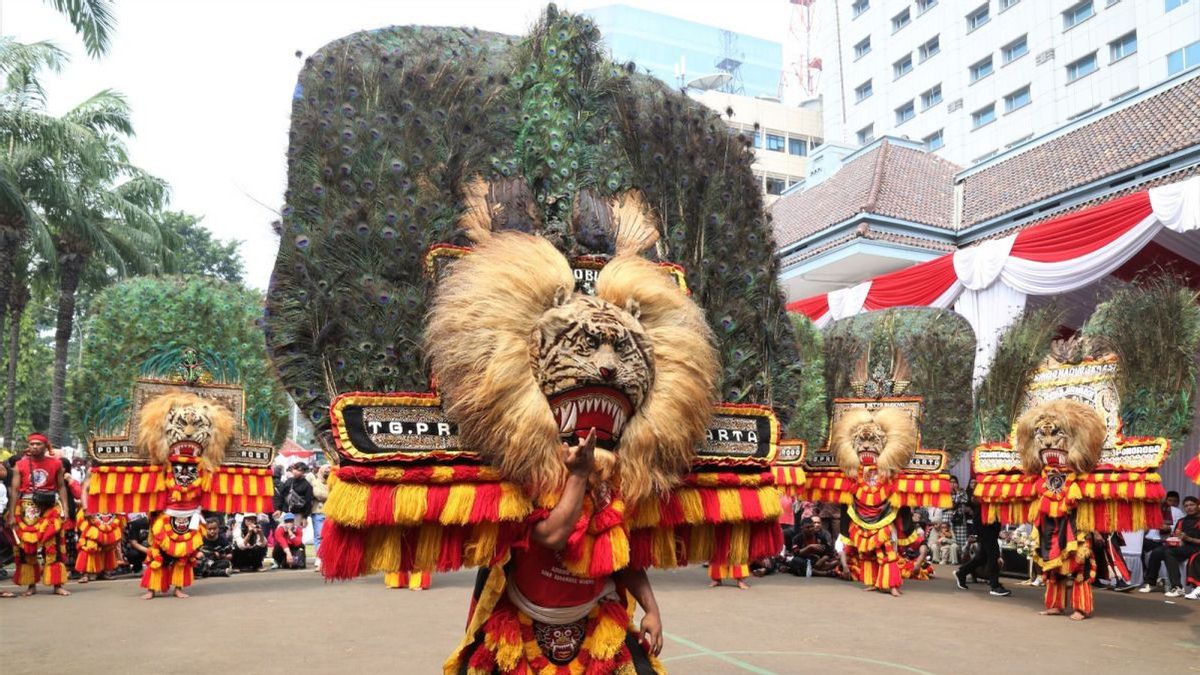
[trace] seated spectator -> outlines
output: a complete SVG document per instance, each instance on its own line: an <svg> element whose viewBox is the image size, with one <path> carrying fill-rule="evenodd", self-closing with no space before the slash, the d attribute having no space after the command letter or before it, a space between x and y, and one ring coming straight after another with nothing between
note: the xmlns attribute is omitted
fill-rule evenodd
<svg viewBox="0 0 1200 675"><path fill-rule="evenodd" d="M1187 563L1192 556L1200 552L1200 500L1193 496L1187 496L1182 504L1185 516L1176 522L1169 536L1163 539L1163 546L1153 550L1148 557L1148 565L1145 571L1145 585L1138 591L1144 593L1151 592L1156 586L1160 568L1165 564L1168 580L1166 597L1172 598L1184 595L1180 572L1181 566Z"/></svg>
<svg viewBox="0 0 1200 675"><path fill-rule="evenodd" d="M934 536L931 537L934 543L934 549L936 552L936 556L935 560L937 564L944 564L959 565L959 550L953 532L949 523L942 522L934 531Z"/></svg>
<svg viewBox="0 0 1200 675"><path fill-rule="evenodd" d="M832 576L837 574L837 557L828 535L822 527L821 517L813 515L802 522L798 533L793 539L790 551L793 559L792 566L794 574L810 574L818 576Z"/></svg>
<svg viewBox="0 0 1200 675"><path fill-rule="evenodd" d="M206 520L200 551L197 557L194 572L197 577L205 578L215 576L223 576L227 577L232 575L232 547L228 536L222 531L219 518L214 516Z"/></svg>
<svg viewBox="0 0 1200 675"><path fill-rule="evenodd" d="M271 548L273 560L278 568L289 569L304 569L306 565L306 555L302 533L297 524L295 515L290 513L284 513L282 524L276 528L272 536L272 543Z"/></svg>
<svg viewBox="0 0 1200 675"><path fill-rule="evenodd" d="M261 569L267 550L267 538L264 534L260 525L257 514L251 513L246 513L233 526L233 546L231 561L233 568L239 571L257 571Z"/></svg>

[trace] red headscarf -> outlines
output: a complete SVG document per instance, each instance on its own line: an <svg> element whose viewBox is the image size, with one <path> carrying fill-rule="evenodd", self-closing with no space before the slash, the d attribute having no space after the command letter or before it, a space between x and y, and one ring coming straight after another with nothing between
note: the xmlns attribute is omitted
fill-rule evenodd
<svg viewBox="0 0 1200 675"><path fill-rule="evenodd" d="M40 433L32 433L27 436L27 441L31 442L34 441L40 441L46 446L48 450L52 448L51 444L48 438L44 435Z"/></svg>

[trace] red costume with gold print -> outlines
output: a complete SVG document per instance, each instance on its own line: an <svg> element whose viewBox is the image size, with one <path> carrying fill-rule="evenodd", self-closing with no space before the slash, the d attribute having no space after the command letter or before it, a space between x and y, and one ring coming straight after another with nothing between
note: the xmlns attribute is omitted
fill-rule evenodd
<svg viewBox="0 0 1200 675"><path fill-rule="evenodd" d="M64 469L60 458L53 455L48 438L41 434L29 434L30 450L16 461L13 467L20 475L20 482L15 484L15 493L9 496L13 503L8 507L15 511L13 522L15 571L13 581L16 585L30 587L30 593L38 582L55 587L57 593L66 594L65 590L57 591L67 580L68 573L65 534L69 524L64 520L61 487ZM44 450L40 457L35 457L35 443L40 443Z"/></svg>
<svg viewBox="0 0 1200 675"><path fill-rule="evenodd" d="M146 590L167 593L172 587L185 588L192 584L195 559L202 545L205 524L193 515L174 516L167 512L154 515L149 533L147 561L139 584ZM199 524L192 524L194 518Z"/></svg>
<svg viewBox="0 0 1200 675"><path fill-rule="evenodd" d="M126 518L123 514L101 513L89 514L81 507L77 512L76 521L76 530L78 537L77 553L75 571L83 575L105 574L116 569L119 561L119 548L126 524Z"/></svg>

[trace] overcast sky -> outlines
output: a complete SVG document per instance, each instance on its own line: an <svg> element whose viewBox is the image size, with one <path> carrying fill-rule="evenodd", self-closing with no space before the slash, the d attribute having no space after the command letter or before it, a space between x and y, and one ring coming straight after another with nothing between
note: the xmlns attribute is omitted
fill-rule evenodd
<svg viewBox="0 0 1200 675"><path fill-rule="evenodd" d="M0 32L23 42L51 40L72 54L72 62L61 76L48 78L49 107L57 115L102 89L112 88L126 95L132 107L137 136L130 144L133 162L171 184L171 208L203 216L203 224L222 240L239 239L249 285L266 289L278 244L269 224L276 218L286 183L285 156L291 97L302 61L294 57L297 50L309 55L326 43L356 31L390 25L465 25L518 35L536 20L546 2L527 0L443 0L436 2L349 0L118 0L116 10L117 26L110 54L97 61L88 59L67 21L39 0L0 0ZM631 0L621 3L780 42L788 39L788 0L695 1ZM557 3L573 12L616 3L584 0Z"/></svg>

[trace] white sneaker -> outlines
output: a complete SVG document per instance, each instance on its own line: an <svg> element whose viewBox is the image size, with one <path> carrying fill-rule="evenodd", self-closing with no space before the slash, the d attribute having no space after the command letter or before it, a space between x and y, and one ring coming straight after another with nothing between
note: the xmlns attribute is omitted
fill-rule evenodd
<svg viewBox="0 0 1200 675"><path fill-rule="evenodd" d="M1155 588L1150 584L1146 584L1137 590L1140 593L1150 593Z"/></svg>
<svg viewBox="0 0 1200 675"><path fill-rule="evenodd" d="M1200 600L1200 586L1197 586L1189 593L1184 596L1186 599L1193 600Z"/></svg>
<svg viewBox="0 0 1200 675"><path fill-rule="evenodd" d="M1180 587L1173 587L1165 593L1165 597L1170 598L1175 598L1180 597L1184 595L1184 590Z"/></svg>

